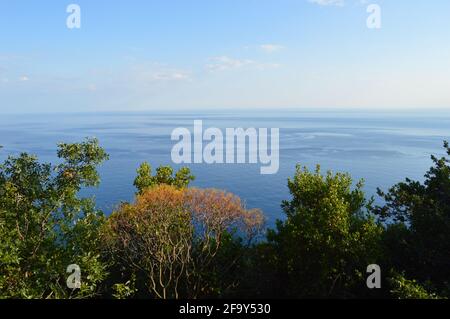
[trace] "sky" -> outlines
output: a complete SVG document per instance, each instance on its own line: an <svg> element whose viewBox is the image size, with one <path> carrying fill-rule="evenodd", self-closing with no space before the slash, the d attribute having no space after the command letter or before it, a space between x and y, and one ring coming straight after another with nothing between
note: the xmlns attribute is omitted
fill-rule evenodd
<svg viewBox="0 0 450 319"><path fill-rule="evenodd" d="M450 108L450 0L158 0L72 0L68 1L58 0L0 0L0 113L136 111L241 109L319 109L326 108L366 110ZM80 28L67 28L68 4L77 4L81 10ZM381 10L381 28L374 29L367 26L369 4L377 4Z"/></svg>

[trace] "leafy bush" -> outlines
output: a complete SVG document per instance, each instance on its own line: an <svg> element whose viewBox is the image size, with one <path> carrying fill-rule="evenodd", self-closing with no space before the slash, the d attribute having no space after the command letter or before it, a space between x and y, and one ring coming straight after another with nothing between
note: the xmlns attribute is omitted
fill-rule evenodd
<svg viewBox="0 0 450 319"><path fill-rule="evenodd" d="M278 294L282 293L286 297L354 297L367 291L364 279L367 265L374 263L380 263L381 252L379 243L383 229L369 216L368 205L362 190L363 182L358 182L355 189L351 190L352 180L348 174L333 174L329 172L323 177L319 165L314 173L298 166L297 171L293 179L289 179L288 184L292 199L283 203L283 208L286 215L286 220L277 222L276 230L268 230L268 240L275 256L271 258L282 286Z"/></svg>
<svg viewBox="0 0 450 319"><path fill-rule="evenodd" d="M424 182L415 181L408 179L404 182L396 184L386 193L378 191L385 201L385 205L375 207L374 211L388 227L383 241L387 258L391 268L403 271L408 278L414 278L421 284L428 282L443 296L450 296L450 160L444 156L440 158L432 156L433 165L426 174ZM444 146L448 155L450 155L450 145L445 141Z"/></svg>
<svg viewBox="0 0 450 319"><path fill-rule="evenodd" d="M408 280L402 275L397 274L390 279L390 283L392 287L391 293L394 298L403 299L440 299L436 294L430 293L422 286L418 284L416 280Z"/></svg>
<svg viewBox="0 0 450 319"><path fill-rule="evenodd" d="M184 188L188 187L189 183L195 179L195 178L191 173L189 168L185 167L182 168L173 175L173 168L169 166L162 166L158 167L156 171L156 175L152 176L151 167L149 163L145 162L137 169L137 177L135 178L134 185L137 189L139 194L143 193L147 189L161 184L172 185L178 188Z"/></svg>
<svg viewBox="0 0 450 319"><path fill-rule="evenodd" d="M95 167L109 157L95 140L88 140L83 143L75 144L59 144L58 156L63 160L60 165L40 164L36 157L23 153L16 157L9 157L0 167L0 263L1 267L0 284L0 297L5 298L11 297L24 298L74 298L95 296L98 292L99 285L106 276L105 265L100 261L99 238L99 229L104 220L103 214L94 208L94 201L89 198L79 198L77 194L82 187L99 185L99 177ZM72 264L78 264L82 271L81 290L73 291L66 288L67 267Z"/></svg>

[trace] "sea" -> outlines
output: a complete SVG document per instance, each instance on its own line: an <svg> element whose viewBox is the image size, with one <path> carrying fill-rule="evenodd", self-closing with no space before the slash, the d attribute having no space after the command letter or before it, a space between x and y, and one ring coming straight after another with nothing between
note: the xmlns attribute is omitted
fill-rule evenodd
<svg viewBox="0 0 450 319"><path fill-rule="evenodd" d="M312 170L319 163L323 171L346 172L351 174L355 182L364 178L367 197L374 196L376 201L382 202L376 195L377 187L385 190L408 177L422 182L427 169L432 165L430 155L444 156L443 141L450 140L450 112L408 112L305 111L283 110L276 111L252 110L250 111L134 112L106 113L0 114L0 160L25 152L36 155L43 162L58 162L56 151L58 142L81 142L87 137L96 137L110 156L109 160L99 167L101 182L100 187L81 191L83 196L94 196L98 207L108 215L123 201L133 201L135 191L133 184L137 169L142 162L148 161L154 169L160 165L171 165L176 168L181 167L172 162L171 151L176 141L171 141L171 134L174 129L182 127L193 131L194 120L202 120L204 129L211 127L220 128L224 133L226 128L278 128L280 133L279 158L280 167L277 174L263 176L260 172L261 164L188 164L196 178L192 186L204 188L217 188L239 195L248 208L259 208L264 212L269 227L273 226L276 220L284 218L281 206L282 201L290 198L286 180L294 175L297 163Z"/></svg>

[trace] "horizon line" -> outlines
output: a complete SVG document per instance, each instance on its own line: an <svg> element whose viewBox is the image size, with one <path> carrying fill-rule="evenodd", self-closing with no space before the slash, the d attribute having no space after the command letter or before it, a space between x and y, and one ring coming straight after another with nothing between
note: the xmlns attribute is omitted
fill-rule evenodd
<svg viewBox="0 0 450 319"><path fill-rule="evenodd" d="M212 109L202 108L195 108L187 109L175 108L171 109L163 108L148 110L130 109L132 110L94 110L72 111L30 111L32 112L21 111L13 112L15 111L6 112L0 111L0 115L34 115L57 114L65 115L76 114L150 114L154 113L165 114L176 113L189 114L198 112L209 113L219 113L223 112L230 113L230 112L243 114L244 113L252 113L256 111L263 111L268 113L275 112L287 112L292 113L296 112L305 113L323 113L327 112L334 113L379 113L383 114L398 113L413 113L434 112L443 113L450 112L450 107L445 107L421 108L417 107L405 108L359 108L321 107L317 108L309 107L284 107L275 109L267 107L248 108L224 108L226 107Z"/></svg>

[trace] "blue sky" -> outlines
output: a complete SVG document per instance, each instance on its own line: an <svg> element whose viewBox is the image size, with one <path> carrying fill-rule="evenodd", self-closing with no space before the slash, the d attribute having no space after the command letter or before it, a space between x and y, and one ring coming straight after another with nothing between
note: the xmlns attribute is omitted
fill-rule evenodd
<svg viewBox="0 0 450 319"><path fill-rule="evenodd" d="M0 112L129 111L253 108L318 108L383 109L450 108L450 0L382 0L376 1L354 0L118 0L111 1L95 0L50 1L0 0ZM372 3L381 5L382 29L367 29L367 6ZM81 29L68 29L66 8L72 2L81 7Z"/></svg>

